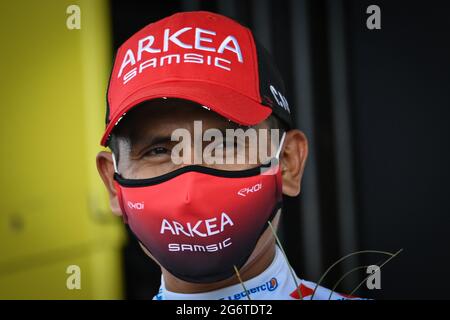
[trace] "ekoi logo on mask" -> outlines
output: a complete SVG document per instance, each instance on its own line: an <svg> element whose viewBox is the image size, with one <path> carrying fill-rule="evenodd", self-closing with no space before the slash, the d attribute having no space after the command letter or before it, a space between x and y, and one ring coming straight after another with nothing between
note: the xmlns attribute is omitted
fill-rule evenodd
<svg viewBox="0 0 450 320"><path fill-rule="evenodd" d="M254 185L253 186L240 189L237 194L240 196L245 197L250 193L254 193L257 192L262 189L262 183L258 183Z"/></svg>
<svg viewBox="0 0 450 320"><path fill-rule="evenodd" d="M144 202L134 202L128 201L127 204L130 209L141 210L145 209L144 208Z"/></svg>

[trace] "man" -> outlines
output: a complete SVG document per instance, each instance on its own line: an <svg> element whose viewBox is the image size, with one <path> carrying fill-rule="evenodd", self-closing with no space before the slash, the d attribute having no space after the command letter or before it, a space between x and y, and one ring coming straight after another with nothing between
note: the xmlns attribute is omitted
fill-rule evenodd
<svg viewBox="0 0 450 320"><path fill-rule="evenodd" d="M345 299L342 295L298 278L290 266L281 247L277 244L276 231L282 209L282 194L297 197L308 153L307 139L302 132L292 127L290 112L282 80L268 53L256 42L250 30L228 18L214 13L201 11L178 13L147 26L128 39L117 51L108 89L107 127L100 144L111 147L112 153L100 152L97 157L97 167L109 193L112 212L122 216L146 253L162 268L161 287L155 299Z"/></svg>

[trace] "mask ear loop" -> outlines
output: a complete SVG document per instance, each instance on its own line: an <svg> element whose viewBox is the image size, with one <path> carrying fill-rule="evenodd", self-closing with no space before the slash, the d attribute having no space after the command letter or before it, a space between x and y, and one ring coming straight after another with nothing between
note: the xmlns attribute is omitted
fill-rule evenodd
<svg viewBox="0 0 450 320"><path fill-rule="evenodd" d="M276 174L279 169L280 171L279 164L279 158L283 147L286 134L284 131L279 144L279 145L274 157L270 160L270 165L267 169L267 167L262 167L261 170L261 174L264 175L271 175Z"/></svg>
<svg viewBox="0 0 450 320"><path fill-rule="evenodd" d="M112 158L114 170L115 173L119 174L117 166L117 164L114 153L112 153Z"/></svg>
<svg viewBox="0 0 450 320"><path fill-rule="evenodd" d="M122 217L125 224L129 223L128 222L127 215L124 207L123 200L122 196L121 189L116 179L114 179L114 183L116 190L119 203L122 213ZM119 175L117 164L114 153L112 153L112 158L115 175Z"/></svg>
<svg viewBox="0 0 450 320"><path fill-rule="evenodd" d="M278 162L279 161L279 157L281 153L285 138L286 134L286 132L283 132L282 138L281 138L279 146L275 156L275 160L276 158Z"/></svg>

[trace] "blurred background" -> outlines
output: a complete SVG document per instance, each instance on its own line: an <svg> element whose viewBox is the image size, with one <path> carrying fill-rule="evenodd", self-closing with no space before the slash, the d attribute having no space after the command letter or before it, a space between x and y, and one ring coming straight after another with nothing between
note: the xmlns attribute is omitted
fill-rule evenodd
<svg viewBox="0 0 450 320"><path fill-rule="evenodd" d="M342 257L361 250L403 251L381 268L381 290L368 290L363 284L355 294L376 299L448 299L450 258L449 147L447 140L450 136L450 43L448 17L450 6L445 1L282 0L167 0L163 1L79 0L10 1L2 0L0 4L1 73L0 162L0 299L65 299L152 299L160 285L160 270L140 249L120 220L111 214L106 193L95 166L95 158L104 126L106 89L114 52L122 42L145 25L179 11L206 10L224 14L251 28L258 39L272 54L286 82L289 102L298 128L304 131L309 139L310 152L300 197L286 199L280 234L291 264L301 278L316 282L330 265ZM381 263L390 257L382 254L362 253L344 260L326 276L322 284L331 288L341 276L358 266ZM349 293L368 275L359 268L338 285L338 291ZM368 6L374 4L381 8L381 30L369 30L366 25ZM67 281L72 265L79 266L81 274L81 290L68 290ZM67 25L71 4L80 7L80 29L70 29Z"/></svg>

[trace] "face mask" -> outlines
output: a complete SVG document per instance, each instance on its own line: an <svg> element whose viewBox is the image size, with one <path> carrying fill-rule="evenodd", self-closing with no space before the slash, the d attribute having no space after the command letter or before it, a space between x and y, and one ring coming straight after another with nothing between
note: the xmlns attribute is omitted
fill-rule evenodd
<svg viewBox="0 0 450 320"><path fill-rule="evenodd" d="M256 246L258 240L282 205L281 174L278 159L285 135L284 133L276 155L269 164L242 171L228 171L193 165L187 166L158 177L146 179L124 179L117 171L117 167L113 156L115 171L114 180L124 220L137 238L164 268L178 278L188 282L203 283L215 282L234 276L235 268L240 269L246 262Z"/></svg>

